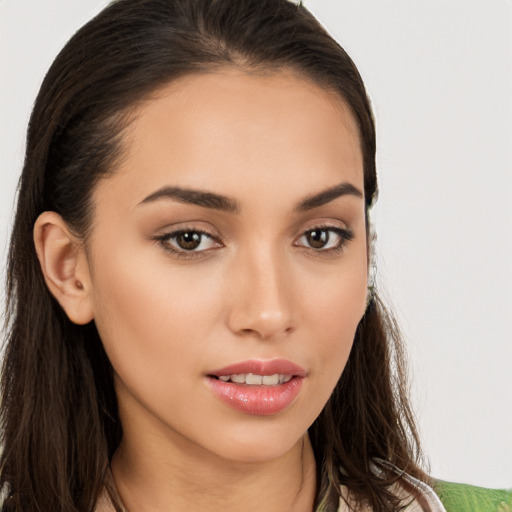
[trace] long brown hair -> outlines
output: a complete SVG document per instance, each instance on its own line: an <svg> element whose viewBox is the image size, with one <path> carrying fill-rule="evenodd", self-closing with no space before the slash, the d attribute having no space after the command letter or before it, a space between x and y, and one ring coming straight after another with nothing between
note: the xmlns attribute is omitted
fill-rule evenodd
<svg viewBox="0 0 512 512"><path fill-rule="evenodd" d="M117 0L79 30L61 51L44 79L30 119L25 158L8 261L6 347L2 376L0 485L7 496L2 511L82 512L93 510L111 458L122 437L111 367L93 322L84 326L72 324L46 287L35 251L31 230L38 215L47 209L59 213L77 236L87 238L91 216L91 194L97 181L114 170L122 152L122 135L134 106L164 84L186 74L210 72L220 67L233 66L248 70L292 69L326 89L337 92L349 106L358 124L364 163L364 191L367 208L372 207L377 191L375 160L375 131L371 107L361 78L351 59L305 8L284 0ZM402 345L396 327L374 293L358 329L347 366L321 415L309 429L318 469L317 509L327 512L337 510L341 484L348 486L354 496L377 511L397 510L399 500L388 487L399 478L389 463L421 479L428 479L418 465L419 443L407 398Z"/></svg>

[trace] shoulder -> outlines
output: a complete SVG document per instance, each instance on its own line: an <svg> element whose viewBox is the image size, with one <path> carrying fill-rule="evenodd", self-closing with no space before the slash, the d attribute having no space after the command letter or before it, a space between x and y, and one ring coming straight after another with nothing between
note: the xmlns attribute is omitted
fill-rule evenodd
<svg viewBox="0 0 512 512"><path fill-rule="evenodd" d="M403 499L403 510L410 512L428 511L433 512L512 512L512 489L492 489L434 479L431 479L430 486L402 472L400 482L396 487L396 495Z"/></svg>
<svg viewBox="0 0 512 512"><path fill-rule="evenodd" d="M512 512L512 489L507 490L501 489L491 489L464 484L435 480L433 486L434 490L439 497L447 512Z"/></svg>

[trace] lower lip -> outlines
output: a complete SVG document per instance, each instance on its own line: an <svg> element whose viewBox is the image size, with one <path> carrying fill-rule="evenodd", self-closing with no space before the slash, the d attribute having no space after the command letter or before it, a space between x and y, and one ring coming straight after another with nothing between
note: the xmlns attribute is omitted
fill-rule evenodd
<svg viewBox="0 0 512 512"><path fill-rule="evenodd" d="M207 381L214 394L223 402L234 409L247 414L264 416L277 414L291 405L301 390L303 378L295 376L289 381L275 386L253 385L238 384L231 382L225 382L212 377L207 377Z"/></svg>

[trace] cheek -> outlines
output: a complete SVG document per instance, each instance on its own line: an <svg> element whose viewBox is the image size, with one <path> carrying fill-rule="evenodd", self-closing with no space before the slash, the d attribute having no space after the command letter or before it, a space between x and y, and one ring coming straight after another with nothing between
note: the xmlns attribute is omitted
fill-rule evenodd
<svg viewBox="0 0 512 512"><path fill-rule="evenodd" d="M313 362L311 366L308 382L308 393L305 397L307 401L305 418L309 425L313 423L324 407L332 393L345 367L352 348L355 332L364 312L366 304L366 275L363 268L361 272L351 266L352 272L342 272L326 281L322 281L322 286L310 287L311 292L304 298L303 303L307 306L303 310L303 327L307 328L306 338L309 342L308 346Z"/></svg>
<svg viewBox="0 0 512 512"><path fill-rule="evenodd" d="M366 265L347 265L347 271L334 275L326 282L322 288L312 288L308 298L310 306L307 310L311 316L310 324L316 329L313 337L316 341L314 347L319 358L319 367L328 382L327 386L334 386L344 368L352 347L356 329L366 309L367 282L366 271Z"/></svg>
<svg viewBox="0 0 512 512"><path fill-rule="evenodd" d="M141 255L137 258L129 256L130 252L119 251L122 253L97 254L96 260L102 264L96 266L94 276L94 299L95 321L106 351L117 373L127 375L132 373L150 375L184 372L189 361L200 359L206 339L204 335L218 316L217 305L214 294L214 287L205 276L196 275L194 279L190 279L190 273L174 271L160 261L158 265L152 258Z"/></svg>

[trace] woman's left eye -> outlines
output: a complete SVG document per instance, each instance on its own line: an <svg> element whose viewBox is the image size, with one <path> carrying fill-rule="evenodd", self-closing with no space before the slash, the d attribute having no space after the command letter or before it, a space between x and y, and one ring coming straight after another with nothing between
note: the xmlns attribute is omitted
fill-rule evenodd
<svg viewBox="0 0 512 512"><path fill-rule="evenodd" d="M305 232L297 241L294 245L313 249L317 251L340 250L344 247L345 243L349 241L353 238L353 234L351 231L338 227L316 227Z"/></svg>
<svg viewBox="0 0 512 512"><path fill-rule="evenodd" d="M156 239L163 245L165 249L173 253L185 255L188 253L198 253L221 246L221 244L210 235L204 232L195 230L180 230L160 236Z"/></svg>

